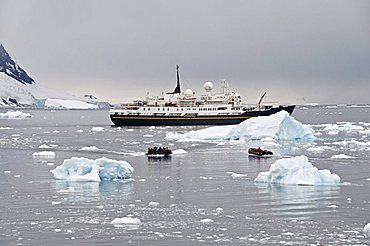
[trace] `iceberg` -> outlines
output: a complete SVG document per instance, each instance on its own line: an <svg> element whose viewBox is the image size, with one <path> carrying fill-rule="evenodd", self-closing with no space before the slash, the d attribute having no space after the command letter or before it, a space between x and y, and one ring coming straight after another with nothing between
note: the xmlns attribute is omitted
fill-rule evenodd
<svg viewBox="0 0 370 246"><path fill-rule="evenodd" d="M269 116L262 116L248 119L237 125L220 126L216 126L194 131L191 131L183 134L169 133L166 135L166 139L171 140L181 140L185 139L200 140L227 140L250 139L254 140L267 138L277 140L311 140L315 139L313 129L303 124L296 120L285 111L281 111Z"/></svg>
<svg viewBox="0 0 370 246"><path fill-rule="evenodd" d="M130 178L132 176L134 169L128 162L124 161L120 161L109 159L104 157L94 160L82 157L73 157L70 159L65 159L62 164L58 166L54 169L50 171L56 179L61 179L77 181L94 181L99 182L103 180L124 179Z"/></svg>
<svg viewBox="0 0 370 246"><path fill-rule="evenodd" d="M18 111L9 111L5 113L0 113L0 120L1 118L8 119L25 119L34 117L30 114L22 112L17 110Z"/></svg>
<svg viewBox="0 0 370 246"><path fill-rule="evenodd" d="M319 170L311 164L306 156L297 156L297 157L281 159L272 164L269 171L265 172L260 172L257 177L254 181L257 183L285 184L294 185L337 185L340 183L340 179L339 175L330 172L330 170Z"/></svg>
<svg viewBox="0 0 370 246"><path fill-rule="evenodd" d="M364 234L368 237L370 237L370 223L368 223L364 226L363 230Z"/></svg>

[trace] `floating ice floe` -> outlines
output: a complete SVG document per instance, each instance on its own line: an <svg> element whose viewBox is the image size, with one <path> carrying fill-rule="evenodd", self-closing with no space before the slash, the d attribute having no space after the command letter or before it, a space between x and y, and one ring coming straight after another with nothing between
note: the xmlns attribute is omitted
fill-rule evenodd
<svg viewBox="0 0 370 246"><path fill-rule="evenodd" d="M33 153L33 157L36 158L55 158L55 153L52 151L44 151L40 152L37 152Z"/></svg>
<svg viewBox="0 0 370 246"><path fill-rule="evenodd" d="M309 162L307 156L297 156L297 157L281 159L272 164L269 171L265 172L260 172L257 177L254 181L258 183L284 184L297 185L337 185L340 183L340 179L339 175L330 172L330 170L319 170Z"/></svg>
<svg viewBox="0 0 370 246"><path fill-rule="evenodd" d="M9 111L5 113L0 113L0 118L7 119L25 119L34 117L30 114L22 112L17 110L18 111Z"/></svg>
<svg viewBox="0 0 370 246"><path fill-rule="evenodd" d="M353 159L354 157L343 154L339 154L335 155L333 155L333 156L329 158L333 159Z"/></svg>
<svg viewBox="0 0 370 246"><path fill-rule="evenodd" d="M370 223L369 223L365 225L363 229L363 231L367 237L370 237Z"/></svg>
<svg viewBox="0 0 370 246"><path fill-rule="evenodd" d="M94 152L92 151L97 151L100 149L95 146L86 146L84 147L83 147L79 150L84 151L89 151Z"/></svg>
<svg viewBox="0 0 370 246"><path fill-rule="evenodd" d="M56 179L63 179L77 181L97 181L119 179L127 179L131 177L134 169L128 162L122 161L112 160L104 157L94 160L82 157L71 157L73 158L64 160L62 164L58 166L54 169L50 171Z"/></svg>
<svg viewBox="0 0 370 246"><path fill-rule="evenodd" d="M304 125L296 120L285 111L281 111L269 116L262 116L248 119L235 126L231 125L223 126L216 126L194 131L191 131L183 134L169 133L166 135L166 139L173 140L191 139L194 140L225 140L248 139L257 139L270 138L276 140L311 140L315 139L313 130L308 126Z"/></svg>
<svg viewBox="0 0 370 246"><path fill-rule="evenodd" d="M370 142L363 142L355 140L342 140L344 141L337 142L333 142L333 145L335 145L339 146L343 148L348 148L353 150L360 149L366 150L370 150Z"/></svg>

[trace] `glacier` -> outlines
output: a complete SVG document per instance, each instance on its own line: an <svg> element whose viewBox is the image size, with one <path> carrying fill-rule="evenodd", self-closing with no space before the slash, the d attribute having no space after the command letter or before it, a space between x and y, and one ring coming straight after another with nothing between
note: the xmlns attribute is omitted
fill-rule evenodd
<svg viewBox="0 0 370 246"><path fill-rule="evenodd" d="M319 170L314 166L310 163L307 157L302 155L303 156L299 156L290 158L285 158L278 160L273 164L271 166L269 171L259 173L253 182L260 183L278 184L299 185L338 185L340 182L340 176L334 173L331 173L330 170Z"/></svg>
<svg viewBox="0 0 370 246"><path fill-rule="evenodd" d="M166 134L166 139L180 141L188 139L192 141L207 140L232 140L247 139L254 140L267 138L277 140L314 140L315 138L313 129L296 120L285 111L281 111L269 116L261 116L248 119L237 125L217 126L209 127L204 129L192 131L183 134L170 132Z"/></svg>
<svg viewBox="0 0 370 246"><path fill-rule="evenodd" d="M120 161L109 159L105 157L100 158L93 160L87 158L81 157L72 157L72 158L64 160L62 164L58 166L54 169L50 171L56 179L61 179L75 181L94 181L99 182L103 180L123 179L127 179L131 177L133 173L134 169L128 162L124 161Z"/></svg>

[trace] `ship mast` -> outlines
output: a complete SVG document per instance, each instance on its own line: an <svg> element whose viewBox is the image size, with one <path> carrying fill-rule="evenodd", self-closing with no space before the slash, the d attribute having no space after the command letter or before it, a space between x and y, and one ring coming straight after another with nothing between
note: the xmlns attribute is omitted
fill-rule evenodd
<svg viewBox="0 0 370 246"><path fill-rule="evenodd" d="M179 67L177 64L176 68L177 72L177 85L173 92L167 93L168 94L181 94L180 82L179 71Z"/></svg>

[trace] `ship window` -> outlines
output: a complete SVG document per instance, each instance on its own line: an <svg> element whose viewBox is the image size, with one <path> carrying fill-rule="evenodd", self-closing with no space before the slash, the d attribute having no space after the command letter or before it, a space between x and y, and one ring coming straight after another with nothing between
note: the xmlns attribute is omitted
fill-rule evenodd
<svg viewBox="0 0 370 246"><path fill-rule="evenodd" d="M181 111L183 111L183 108L181 108Z"/></svg>
<svg viewBox="0 0 370 246"><path fill-rule="evenodd" d="M160 108L157 109L160 110Z"/></svg>
<svg viewBox="0 0 370 246"><path fill-rule="evenodd" d="M169 108L167 108L167 111L169 111Z"/></svg>
<svg viewBox="0 0 370 246"><path fill-rule="evenodd" d="M148 108L148 111L150 111L150 108Z"/></svg>
<svg viewBox="0 0 370 246"><path fill-rule="evenodd" d="M190 110L190 108L187 108L187 110Z"/></svg>
<svg viewBox="0 0 370 246"><path fill-rule="evenodd" d="M145 111L145 108L142 109Z"/></svg>
<svg viewBox="0 0 370 246"><path fill-rule="evenodd" d="M178 111L179 111L178 107L177 110Z"/></svg>

